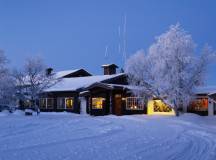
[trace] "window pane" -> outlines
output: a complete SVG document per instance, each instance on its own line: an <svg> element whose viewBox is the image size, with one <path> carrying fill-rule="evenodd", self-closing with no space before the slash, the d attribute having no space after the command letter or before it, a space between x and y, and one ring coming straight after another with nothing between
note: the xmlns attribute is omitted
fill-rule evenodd
<svg viewBox="0 0 216 160"><path fill-rule="evenodd" d="M191 105L190 103L190 107L192 110L199 111L207 111L208 109L208 98L197 98L196 100L192 101Z"/></svg>
<svg viewBox="0 0 216 160"><path fill-rule="evenodd" d="M168 106L160 100L154 100L154 112L171 112L172 110L172 108Z"/></svg>
<svg viewBox="0 0 216 160"><path fill-rule="evenodd" d="M30 108L31 106L31 101L29 100L25 100L24 99L23 104L25 108Z"/></svg>
<svg viewBox="0 0 216 160"><path fill-rule="evenodd" d="M47 107L48 109L52 109L53 108L54 100L53 98L47 98Z"/></svg>
<svg viewBox="0 0 216 160"><path fill-rule="evenodd" d="M73 98L66 98L66 109L72 109L73 107Z"/></svg>
<svg viewBox="0 0 216 160"><path fill-rule="evenodd" d="M57 98L57 108L60 109L65 109L65 98Z"/></svg>
<svg viewBox="0 0 216 160"><path fill-rule="evenodd" d="M102 109L103 107L103 103L104 105L105 98L99 97L95 98L92 98L92 108L95 109Z"/></svg>
<svg viewBox="0 0 216 160"><path fill-rule="evenodd" d="M44 109L46 108L46 98L41 98L39 101L39 108Z"/></svg>
<svg viewBox="0 0 216 160"><path fill-rule="evenodd" d="M129 110L143 110L145 105L144 98L140 97L127 97L126 100L126 109Z"/></svg>

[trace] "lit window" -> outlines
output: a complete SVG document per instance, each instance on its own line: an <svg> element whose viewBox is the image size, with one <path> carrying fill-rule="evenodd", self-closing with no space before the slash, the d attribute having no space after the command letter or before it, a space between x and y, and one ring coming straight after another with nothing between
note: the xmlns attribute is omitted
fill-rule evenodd
<svg viewBox="0 0 216 160"><path fill-rule="evenodd" d="M46 107L46 98L41 98L39 101L39 106L41 109L45 109Z"/></svg>
<svg viewBox="0 0 216 160"><path fill-rule="evenodd" d="M73 109L73 107L74 99L71 97L61 97L57 98L57 108L60 109Z"/></svg>
<svg viewBox="0 0 216 160"><path fill-rule="evenodd" d="M65 98L59 98L61 97L57 98L57 108L60 109L65 109Z"/></svg>
<svg viewBox="0 0 216 160"><path fill-rule="evenodd" d="M127 97L126 100L126 109L129 110L144 110L145 102L144 103L144 98L140 97Z"/></svg>
<svg viewBox="0 0 216 160"><path fill-rule="evenodd" d="M154 112L171 112L172 110L172 108L167 105L160 100L154 100Z"/></svg>
<svg viewBox="0 0 216 160"><path fill-rule="evenodd" d="M208 109L208 98L199 98L195 100L190 104L190 108L193 110L198 111L207 111Z"/></svg>
<svg viewBox="0 0 216 160"><path fill-rule="evenodd" d="M99 97L95 98L92 98L92 108L95 109L102 109L103 107L103 103L104 105L105 98Z"/></svg>
<svg viewBox="0 0 216 160"><path fill-rule="evenodd" d="M65 98L66 104L66 109L72 109L73 107L73 98Z"/></svg>

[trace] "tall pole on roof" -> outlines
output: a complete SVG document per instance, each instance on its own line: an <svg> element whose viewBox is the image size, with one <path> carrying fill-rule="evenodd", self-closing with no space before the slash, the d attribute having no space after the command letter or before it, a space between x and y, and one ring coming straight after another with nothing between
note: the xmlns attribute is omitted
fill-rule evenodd
<svg viewBox="0 0 216 160"><path fill-rule="evenodd" d="M118 31L119 40L118 49L120 55L121 53L121 26L119 24Z"/></svg>
<svg viewBox="0 0 216 160"><path fill-rule="evenodd" d="M125 12L124 18L124 22L123 26L124 24L123 29L123 63L127 62L126 61L127 56L126 53L127 55L126 50L126 33L127 29L126 31L127 27L126 29L127 23L127 16Z"/></svg>
<svg viewBox="0 0 216 160"><path fill-rule="evenodd" d="M110 46L106 45L105 48L105 58L107 61L108 57L108 47Z"/></svg>

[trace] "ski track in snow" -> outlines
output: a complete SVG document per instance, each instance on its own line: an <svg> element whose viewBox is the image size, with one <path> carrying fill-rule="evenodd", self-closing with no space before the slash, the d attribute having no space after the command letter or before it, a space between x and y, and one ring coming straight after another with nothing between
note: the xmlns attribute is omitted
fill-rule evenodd
<svg viewBox="0 0 216 160"><path fill-rule="evenodd" d="M112 116L94 117L71 114L60 115L54 114L43 114L39 116L28 117L21 115L10 115L0 116L0 160L74 160L93 159L97 160L101 159L110 160L116 159L117 160L153 160L157 159L166 160L216 160L216 117L209 118L196 116L192 114L188 114L178 117L166 117L141 115L121 116L122 117Z"/></svg>

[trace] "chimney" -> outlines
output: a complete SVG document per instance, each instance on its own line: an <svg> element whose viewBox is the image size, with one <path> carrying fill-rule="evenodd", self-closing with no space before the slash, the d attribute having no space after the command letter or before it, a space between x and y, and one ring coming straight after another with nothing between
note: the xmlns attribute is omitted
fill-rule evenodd
<svg viewBox="0 0 216 160"><path fill-rule="evenodd" d="M107 65L102 65L102 67L104 70L104 75L109 75L116 74L116 68L118 68L118 66L114 64L105 64Z"/></svg>
<svg viewBox="0 0 216 160"><path fill-rule="evenodd" d="M46 75L48 76L52 74L53 68L47 68L46 71Z"/></svg>

